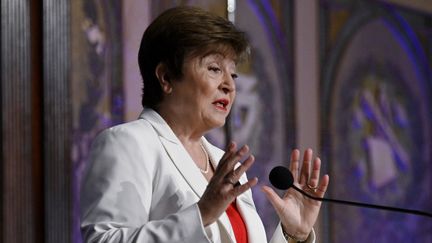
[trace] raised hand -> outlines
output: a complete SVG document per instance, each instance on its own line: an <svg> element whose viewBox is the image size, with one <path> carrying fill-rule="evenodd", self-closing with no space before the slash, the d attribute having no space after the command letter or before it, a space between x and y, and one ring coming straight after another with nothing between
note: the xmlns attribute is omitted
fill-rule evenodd
<svg viewBox="0 0 432 243"><path fill-rule="evenodd" d="M204 193L198 203L204 226L206 226L216 221L222 213L226 210L228 206L236 197L257 184L258 179L254 178L250 180L242 185L237 184L238 181L243 174L250 168L254 161L253 155L248 155L246 159L235 169L237 162L249 152L249 148L246 144L237 150L237 145L232 142L228 145L227 150L221 159Z"/></svg>
<svg viewBox="0 0 432 243"><path fill-rule="evenodd" d="M265 194L275 209L279 217L285 232L297 239L304 240L306 239L312 230L312 228L316 221L320 210L321 202L310 199L304 196L300 193L292 189L288 189L282 199L272 188L263 185L262 190ZM323 197L327 189L329 182L329 175L324 175L320 180L319 178L321 165L321 160L318 158L313 159L313 153L311 149L307 149L304 153L302 166L300 170L300 151L296 149L292 151L291 157L290 170L292 172L294 180L294 184L299 188L316 197Z"/></svg>

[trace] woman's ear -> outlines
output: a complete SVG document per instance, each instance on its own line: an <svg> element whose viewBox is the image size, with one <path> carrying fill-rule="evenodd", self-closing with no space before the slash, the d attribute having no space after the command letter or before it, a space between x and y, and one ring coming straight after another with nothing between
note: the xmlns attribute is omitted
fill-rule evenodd
<svg viewBox="0 0 432 243"><path fill-rule="evenodd" d="M167 94L170 94L172 91L172 87L170 77L167 66L163 63L161 61L156 67L155 72L156 76L158 79L161 86L163 92Z"/></svg>

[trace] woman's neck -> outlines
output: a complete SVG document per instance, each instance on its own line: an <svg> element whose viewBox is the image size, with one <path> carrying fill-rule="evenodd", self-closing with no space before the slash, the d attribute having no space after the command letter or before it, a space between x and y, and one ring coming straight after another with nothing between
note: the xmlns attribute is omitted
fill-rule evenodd
<svg viewBox="0 0 432 243"><path fill-rule="evenodd" d="M180 114L176 111L171 110L169 109L165 109L162 105L157 111L160 115L170 127L179 140L186 146L188 144L193 144L197 143L201 141L201 137L205 134L205 131L198 128L195 123L193 123L190 121L183 118L185 118L184 114Z"/></svg>

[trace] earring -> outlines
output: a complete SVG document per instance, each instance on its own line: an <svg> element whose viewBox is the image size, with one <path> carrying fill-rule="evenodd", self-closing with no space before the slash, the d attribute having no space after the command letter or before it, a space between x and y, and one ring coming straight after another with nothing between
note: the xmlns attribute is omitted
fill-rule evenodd
<svg viewBox="0 0 432 243"><path fill-rule="evenodd" d="M172 93L172 86L169 86L167 91L165 92L168 94Z"/></svg>
<svg viewBox="0 0 432 243"><path fill-rule="evenodd" d="M166 82L163 82L161 86L162 86L162 90L167 94L170 94L172 91L172 85L171 87L170 83Z"/></svg>

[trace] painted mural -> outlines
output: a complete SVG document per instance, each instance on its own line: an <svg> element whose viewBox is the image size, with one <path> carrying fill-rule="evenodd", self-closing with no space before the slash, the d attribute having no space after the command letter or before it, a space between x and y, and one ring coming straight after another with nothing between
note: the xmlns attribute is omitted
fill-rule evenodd
<svg viewBox="0 0 432 243"><path fill-rule="evenodd" d="M81 242L81 236L79 228L79 184L85 168L90 147L94 137L103 129L121 123L123 119L123 91L121 75L121 20L121 2L115 1L81 0L72 2L72 70L71 74L72 82L73 136L72 156L73 164L73 243Z"/></svg>
<svg viewBox="0 0 432 243"><path fill-rule="evenodd" d="M326 35L324 49L327 48L322 85L325 94L322 99L323 139L323 152L326 156L332 181L329 197L340 199L432 212L432 192L428 189L432 184L432 123L430 59L427 55L427 51L404 14L394 7L386 5L371 5L341 10L341 6L332 10L326 5L326 13L329 21L323 31ZM329 205L326 224L329 230L327 237L328 242L432 242L432 221L428 218L410 214L336 205Z"/></svg>

